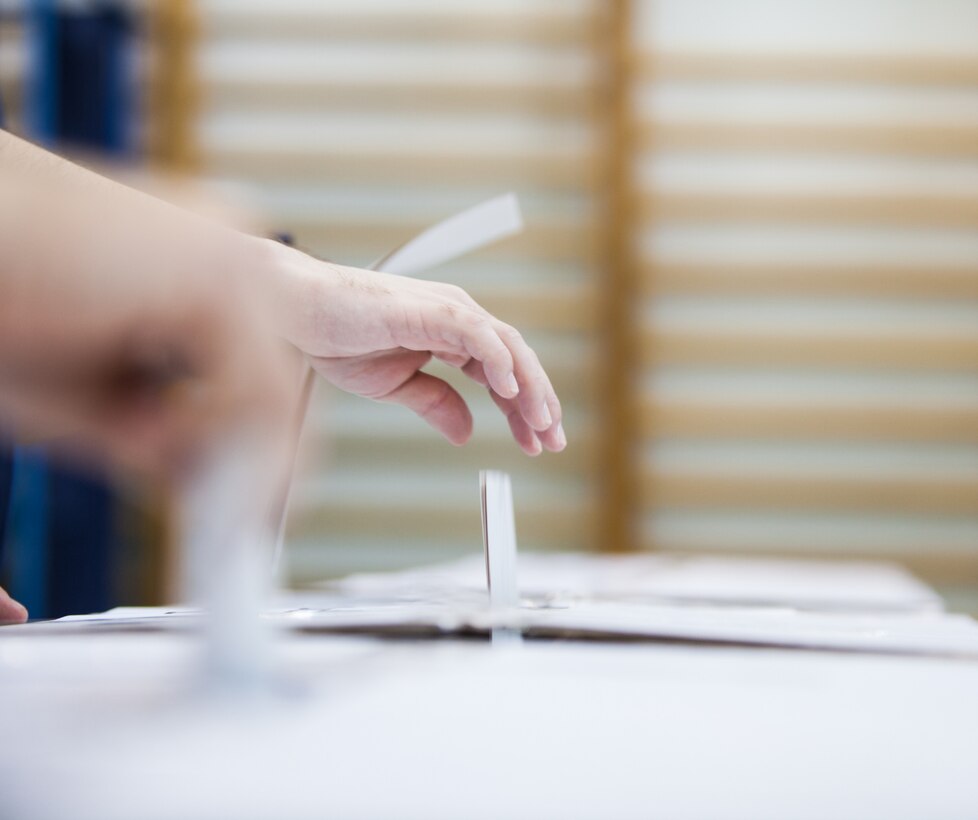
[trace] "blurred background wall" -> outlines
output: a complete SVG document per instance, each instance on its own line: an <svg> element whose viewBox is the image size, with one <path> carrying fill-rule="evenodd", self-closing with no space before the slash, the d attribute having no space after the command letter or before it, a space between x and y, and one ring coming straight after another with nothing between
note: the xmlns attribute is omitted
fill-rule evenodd
<svg viewBox="0 0 978 820"><path fill-rule="evenodd" d="M978 3L908 0L677 2L636 3L634 23L634 147L636 271L643 292L641 365L636 371L642 397L641 544L663 548L897 558L913 568L961 605L974 608L978 529L978 90Z"/></svg>
<svg viewBox="0 0 978 820"><path fill-rule="evenodd" d="M291 581L447 558L479 550L477 468L498 466L514 473L521 546L534 549L666 550L897 559L937 586L956 608L978 609L978 3L963 0L474 0L196 0L162 0L152 5L128 4L143 21L134 69L146 91L137 124L155 165L218 180L228 196L259 213L268 231L287 231L312 252L342 262L365 265L434 220L505 189L519 193L529 227L524 235L429 275L461 285L502 318L521 327L550 370L567 409L568 452L531 461L518 453L491 402L467 385L477 423L473 444L456 451L402 409L350 399L321 384L307 443L308 472L297 491L288 548ZM12 23L0 40L0 88L10 108L17 108L27 47Z"/></svg>

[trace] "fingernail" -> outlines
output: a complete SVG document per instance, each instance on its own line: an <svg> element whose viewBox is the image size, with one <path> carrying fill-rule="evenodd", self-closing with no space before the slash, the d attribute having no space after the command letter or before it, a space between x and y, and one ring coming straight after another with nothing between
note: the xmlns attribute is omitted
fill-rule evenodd
<svg viewBox="0 0 978 820"><path fill-rule="evenodd" d="M514 374L510 373L508 376L506 383L508 388L510 392L510 397L515 397L519 392L519 386Z"/></svg>
<svg viewBox="0 0 978 820"><path fill-rule="evenodd" d="M567 444L566 436L561 422L557 427L556 431L558 443L561 449L565 448Z"/></svg>
<svg viewBox="0 0 978 820"><path fill-rule="evenodd" d="M541 418L542 416L542 421L545 427L550 427L552 424L552 416L546 403L542 404Z"/></svg>

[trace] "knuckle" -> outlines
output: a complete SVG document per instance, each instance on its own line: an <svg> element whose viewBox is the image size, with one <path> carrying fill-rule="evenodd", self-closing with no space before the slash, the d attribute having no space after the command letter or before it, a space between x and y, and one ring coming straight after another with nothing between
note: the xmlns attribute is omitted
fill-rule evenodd
<svg viewBox="0 0 978 820"><path fill-rule="evenodd" d="M471 298L467 292L460 286L452 284L447 284L445 287L445 294L459 301L468 303L471 302Z"/></svg>
<svg viewBox="0 0 978 820"><path fill-rule="evenodd" d="M434 413L438 412L450 399L452 395L452 389L445 383L440 383L436 389L420 411L420 415L425 418Z"/></svg>
<svg viewBox="0 0 978 820"><path fill-rule="evenodd" d="M485 327L488 323L488 318L483 314L474 310L469 309L462 312L465 323L470 327L478 329Z"/></svg>
<svg viewBox="0 0 978 820"><path fill-rule="evenodd" d="M448 284L443 287L445 295L470 308L480 308L477 302L463 287L453 284Z"/></svg>
<svg viewBox="0 0 978 820"><path fill-rule="evenodd" d="M492 353L490 358L493 363L501 368L510 369L513 364L513 358L508 348L504 345L500 343Z"/></svg>
<svg viewBox="0 0 978 820"><path fill-rule="evenodd" d="M500 335L509 342L519 343L524 341L522 334L518 329L510 325L503 324L500 329Z"/></svg>

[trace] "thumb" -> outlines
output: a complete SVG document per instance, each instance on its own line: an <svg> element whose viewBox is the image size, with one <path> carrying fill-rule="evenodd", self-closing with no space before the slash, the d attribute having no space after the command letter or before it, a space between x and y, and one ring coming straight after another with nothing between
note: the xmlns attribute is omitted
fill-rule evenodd
<svg viewBox="0 0 978 820"><path fill-rule="evenodd" d="M10 598L8 594L0 587L0 624L5 623L22 623L26 621L28 616L28 612L24 606Z"/></svg>

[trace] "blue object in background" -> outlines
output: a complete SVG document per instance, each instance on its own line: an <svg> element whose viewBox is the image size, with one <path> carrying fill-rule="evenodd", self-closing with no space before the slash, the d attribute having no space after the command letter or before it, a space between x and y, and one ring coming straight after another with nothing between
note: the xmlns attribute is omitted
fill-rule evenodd
<svg viewBox="0 0 978 820"><path fill-rule="evenodd" d="M5 579L4 548L7 521L12 485L12 453L10 447L0 440L0 586ZM0 110L0 118L2 118L2 110ZM2 119L0 119L0 127L2 127Z"/></svg>
<svg viewBox="0 0 978 820"><path fill-rule="evenodd" d="M118 506L110 485L87 472L77 472L60 467L51 471L48 492L50 516L47 526L48 545L47 610L53 618L64 614L100 611L121 604L121 591L117 586L122 550L126 548L118 530L117 512Z"/></svg>
<svg viewBox="0 0 978 820"><path fill-rule="evenodd" d="M12 470L13 480L10 495L8 546L9 552L6 569L7 581L11 595L26 607L31 617L44 617L49 610L48 583L48 528L50 509L48 502L49 473L42 449L22 446L15 451Z"/></svg>
<svg viewBox="0 0 978 820"><path fill-rule="evenodd" d="M133 150L133 87L130 66L133 24L129 13L120 3L64 4L63 8L51 0L33 0L29 19L32 45L35 50L28 98L32 101L29 119L34 135L48 142L86 148L118 158Z"/></svg>
<svg viewBox="0 0 978 820"><path fill-rule="evenodd" d="M122 3L60 4L54 0L33 0L28 4L27 27L30 64L25 92L25 118L33 138L45 143L80 147L117 157L131 153L133 147L134 88L129 68L132 51L132 18Z"/></svg>
<svg viewBox="0 0 978 820"><path fill-rule="evenodd" d="M10 500L5 538L0 514L0 546L6 541L7 552L2 568L9 593L25 605L33 618L54 618L65 614L101 611L121 602L116 584L122 546L116 520L118 506L108 483L96 475L50 463L41 449L16 450L12 470L9 456L0 451L0 497ZM79 148L117 158L133 151L134 90L129 67L132 50L132 19L122 3L59 4L53 0L33 0L26 7L29 56L24 113L30 137L46 145ZM13 487L4 493L4 480Z"/></svg>
<svg viewBox="0 0 978 820"><path fill-rule="evenodd" d="M10 447L0 439L0 579L3 579L4 563L4 546L12 480L12 453ZM4 113L2 96L0 96L0 128L4 128Z"/></svg>
<svg viewBox="0 0 978 820"><path fill-rule="evenodd" d="M8 514L11 499L13 472L13 455L12 448L0 438L0 584L9 584L6 578L5 543L7 530ZM2 96L0 96L0 129L5 126L4 110Z"/></svg>

